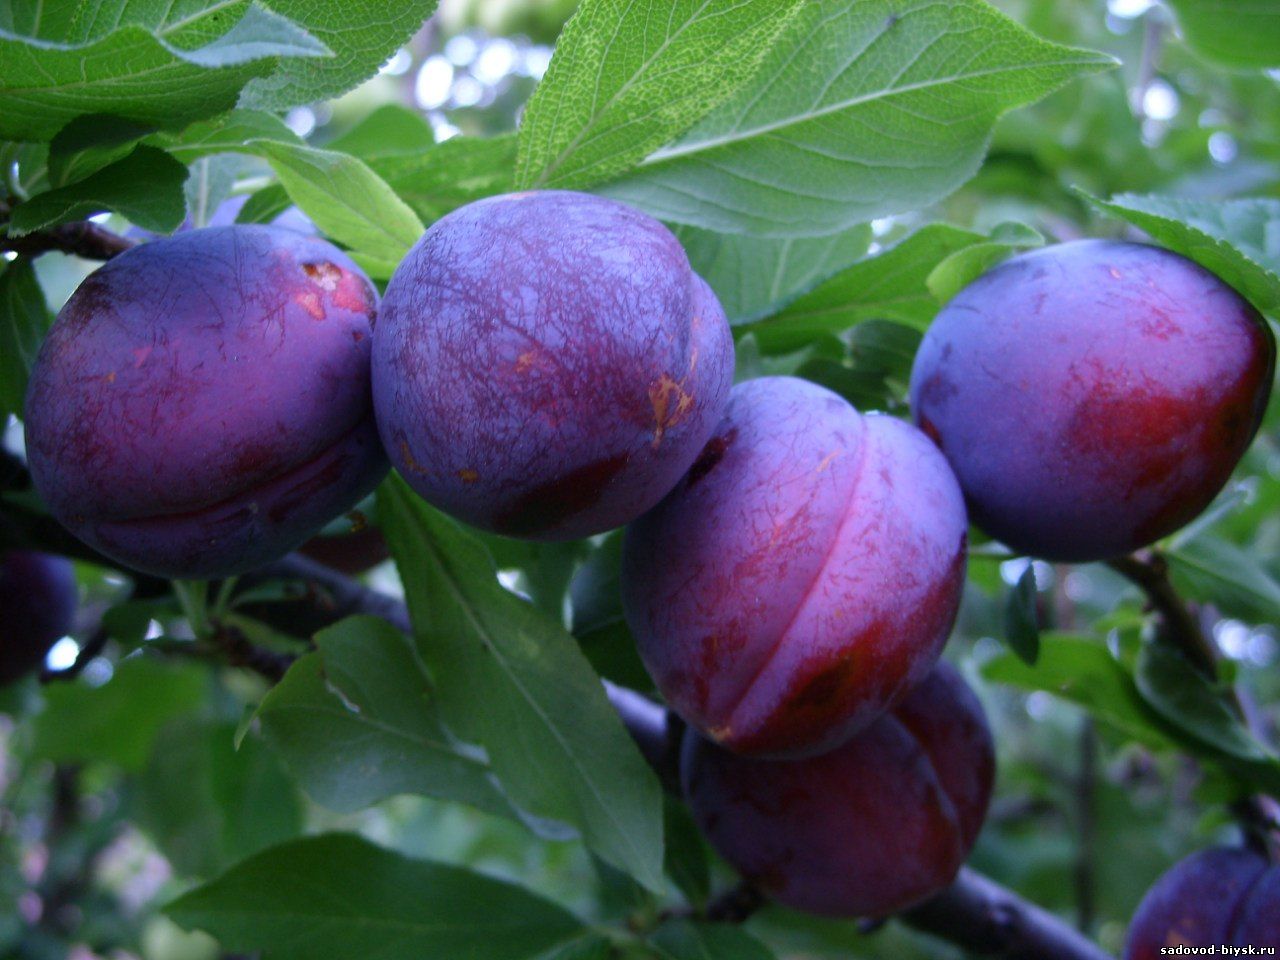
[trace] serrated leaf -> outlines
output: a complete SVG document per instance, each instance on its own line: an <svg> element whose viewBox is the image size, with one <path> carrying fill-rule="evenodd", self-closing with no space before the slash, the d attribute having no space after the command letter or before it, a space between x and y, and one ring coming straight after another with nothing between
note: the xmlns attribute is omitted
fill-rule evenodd
<svg viewBox="0 0 1280 960"><path fill-rule="evenodd" d="M21 258L12 262L0 262L0 414L9 413L21 417L31 367L52 321L52 316L29 259Z"/></svg>
<svg viewBox="0 0 1280 960"><path fill-rule="evenodd" d="M492 138L458 136L440 143L416 156L383 157L371 161L370 165L412 209L428 223L436 220L462 205L489 196L510 192L514 187L513 175L516 152L516 136L508 134Z"/></svg>
<svg viewBox="0 0 1280 960"><path fill-rule="evenodd" d="M982 235L937 222L920 229L892 247L860 261L801 296L764 320L747 325L745 329L755 335L764 353L781 353L799 349L823 334L838 333L862 321L874 319L890 320L923 330L931 322L939 306L926 283L935 266L957 251L985 240Z"/></svg>
<svg viewBox="0 0 1280 960"><path fill-rule="evenodd" d="M972 245L949 255L932 270L926 280L927 287L939 304L944 304L968 285L1001 261L1016 252L1043 245L1044 237L1032 228L1020 223L1007 223L996 226L989 241Z"/></svg>
<svg viewBox="0 0 1280 960"><path fill-rule="evenodd" d="M602 182L633 167L644 156L684 132L751 78L780 32L802 5L796 0L585 0L563 30L548 70L528 104L521 123L515 180L517 188L576 188Z"/></svg>
<svg viewBox="0 0 1280 960"><path fill-rule="evenodd" d="M412 647L412 642L387 622L369 617L351 618L316 635L317 653L301 658L263 700L257 712L263 735L307 793L321 805L340 812L353 812L392 796L410 793L460 801L495 814L516 816L492 776L482 753L455 743L439 722L425 669Z"/></svg>
<svg viewBox="0 0 1280 960"><path fill-rule="evenodd" d="M486 551L473 536L417 498L401 478L393 475L379 490L379 516L406 586L418 649L436 677L441 714L448 727L465 740L481 745L512 801L535 815L575 825L593 851L652 890L662 890L662 802L659 784L609 704L601 684L573 640L556 621L500 586Z"/></svg>
<svg viewBox="0 0 1280 960"><path fill-rule="evenodd" d="M1161 245L1190 258L1217 275L1248 299L1262 312L1274 316L1280 314L1280 200L1258 198L1230 200L1218 202L1131 194L1118 195L1107 201L1082 194L1102 211L1127 221L1145 232Z"/></svg>
<svg viewBox="0 0 1280 960"><path fill-rule="evenodd" d="M1166 0L1175 12L1188 45L1208 59L1222 65L1244 69L1255 69L1280 66L1280 7L1269 0Z"/></svg>
<svg viewBox="0 0 1280 960"><path fill-rule="evenodd" d="M761 318L773 308L851 265L866 254L871 238L871 227L865 223L826 237L773 239L733 234L722 234L676 224L672 230L683 244L692 265L714 290L731 323L737 324Z"/></svg>
<svg viewBox="0 0 1280 960"><path fill-rule="evenodd" d="M57 224L82 219L107 211L117 212L144 229L166 233L178 228L187 212L183 187L188 175L188 169L163 150L139 145L126 157L79 181L38 194L14 208L9 226L11 233L20 235Z"/></svg>
<svg viewBox="0 0 1280 960"><path fill-rule="evenodd" d="M48 140L77 116L102 112L105 105L120 119L171 129L231 109L248 81L273 69L281 57L317 57L329 51L291 23L253 3L240 21L216 40L196 49L182 49L138 24L127 24L98 39L79 45L33 40L0 29L0 138L19 140Z"/></svg>
<svg viewBox="0 0 1280 960"><path fill-rule="evenodd" d="M816 0L807 4L772 49L752 80L673 145L653 153L637 169L600 190L667 220L718 231L777 237L826 235L877 218L922 207L949 194L978 171L994 122L1008 110L1036 101L1076 77L1108 68L1115 62L1103 54L1060 46L1037 38L982 0L918 4L905 0Z"/></svg>
<svg viewBox="0 0 1280 960"><path fill-rule="evenodd" d="M276 141L257 141L253 148L269 161L291 199L325 234L364 256L397 264L423 233L423 225L411 208L403 202L381 178L359 159L346 154Z"/></svg>
<svg viewBox="0 0 1280 960"><path fill-rule="evenodd" d="M397 104L383 104L363 118L347 132L326 145L327 149L353 154L368 162L388 157L405 156L418 156L435 145L435 136L430 124L420 111Z"/></svg>
<svg viewBox="0 0 1280 960"><path fill-rule="evenodd" d="M132 152L137 142L155 130L153 125L143 124L106 115L95 114L78 117L57 133L49 144L48 172L51 184L56 187L84 178L125 157Z"/></svg>
<svg viewBox="0 0 1280 960"><path fill-rule="evenodd" d="M739 927L726 924L697 923L687 920L672 920L664 924L650 939L650 944L657 949L663 960L774 960L774 955L766 946Z"/></svg>
<svg viewBox="0 0 1280 960"><path fill-rule="evenodd" d="M529 960L584 932L582 923L560 907L517 886L453 866L405 858L352 835L330 834L289 842L257 854L170 904L164 912L185 928L209 931L228 950L246 952L264 951L273 960L313 960L317 957L377 957L381 960Z"/></svg>
<svg viewBox="0 0 1280 960"><path fill-rule="evenodd" d="M253 145L259 141L279 141L301 146L302 141L279 117L260 111L234 110L220 116L192 124L179 132L160 135L151 139L153 144L164 148L182 163L189 164L201 158L227 152L259 152Z"/></svg>
<svg viewBox="0 0 1280 960"><path fill-rule="evenodd" d="M335 55L324 60L280 61L272 73L249 84L242 98L242 106L263 109L280 109L335 97L353 88L373 75L400 47L408 42L435 10L437 0L401 0L391 4L378 0L266 0L267 5L278 14L299 25Z"/></svg>
<svg viewBox="0 0 1280 960"><path fill-rule="evenodd" d="M1037 608L1037 585L1033 563L1028 562L1026 568L1014 586L1008 591L1004 613L1004 628L1006 643L1028 665L1034 666L1039 655L1040 635Z"/></svg>

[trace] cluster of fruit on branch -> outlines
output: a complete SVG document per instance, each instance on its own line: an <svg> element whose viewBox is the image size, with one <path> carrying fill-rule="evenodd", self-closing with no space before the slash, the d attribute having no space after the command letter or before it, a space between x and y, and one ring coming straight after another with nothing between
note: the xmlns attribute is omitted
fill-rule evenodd
<svg viewBox="0 0 1280 960"><path fill-rule="evenodd" d="M382 296L348 256L320 238L280 226L231 225L140 243L91 274L62 309L33 367L24 421L31 476L48 509L76 536L125 567L176 580L234 577L284 556L373 491L392 465L426 501L464 522L510 537L577 540L628 524L622 573L625 616L656 686L689 727L682 756L683 791L706 838L745 877L783 904L822 915L883 917L917 904L950 884L979 835L993 786L995 751L979 701L954 668L938 661L961 602L970 521L1020 553L1071 563L1113 559L1158 540L1196 518L1222 488L1258 429L1273 379L1274 343L1259 313L1220 279L1180 255L1137 243L1079 241L1024 254L989 271L949 302L923 339L910 384L915 424L860 412L835 393L795 377L765 377L733 385L734 341L718 301L666 227L617 201L550 191L495 197L463 207L435 223L399 266ZM1196 856L1160 881L1135 919L1128 956L1153 958L1161 945L1280 944L1280 871L1257 852L1219 850ZM0 679L31 669L66 628L75 596L65 561L12 554L0 575L0 603L19 643L5 639Z"/></svg>

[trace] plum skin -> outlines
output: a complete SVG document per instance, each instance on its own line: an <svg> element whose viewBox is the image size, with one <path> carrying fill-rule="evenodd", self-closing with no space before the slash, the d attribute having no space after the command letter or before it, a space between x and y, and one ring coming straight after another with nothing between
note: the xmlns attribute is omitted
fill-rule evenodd
<svg viewBox="0 0 1280 960"><path fill-rule="evenodd" d="M1261 854L1250 850L1220 847L1199 851L1176 864L1153 885L1142 901L1131 922L1124 955L1125 960L1156 960L1164 947L1253 946L1280 947L1280 867Z"/></svg>
<svg viewBox="0 0 1280 960"><path fill-rule="evenodd" d="M65 558L34 552L13 550L0 555L0 685L9 684L39 667L52 646L73 630L78 594L73 564Z"/></svg>
<svg viewBox="0 0 1280 960"><path fill-rule="evenodd" d="M678 241L661 223L620 203L574 192L546 191L488 198L456 210L433 225L400 264L387 288L373 355L373 383L379 429L394 466L426 501L474 526L512 537L548 540L576 539L621 526L653 505L674 485L698 454L720 415L732 378L733 346L725 315L709 286L694 274Z"/></svg>
<svg viewBox="0 0 1280 960"><path fill-rule="evenodd" d="M26 404L27 447L33 483L55 517L90 546L125 566L171 578L213 578L240 573L287 553L370 492L389 469L374 423L369 380L370 341L377 303L376 290L350 259L323 240L280 228L244 225L192 231L143 244L111 260L84 281L60 312L34 364Z"/></svg>
<svg viewBox="0 0 1280 960"><path fill-rule="evenodd" d="M1275 345L1265 321L1246 300L1209 271L1170 251L1135 243L1089 240L1057 245L1015 257L970 284L943 309L923 339L911 377L911 404L918 424L935 439L955 469L975 524L1017 551L1055 561L1088 562L1121 556L1177 530L1199 514L1222 488L1254 436L1265 409L1273 378Z"/></svg>
<svg viewBox="0 0 1280 960"><path fill-rule="evenodd" d="M883 917L916 904L950 884L972 848L984 821L994 782L994 744L979 701L954 668L943 661L894 708L834 751L800 760L766 760L736 755L689 731L682 750L682 783L696 822L713 847L745 877L781 903L801 911L835 917Z"/></svg>
<svg viewBox="0 0 1280 960"><path fill-rule="evenodd" d="M665 500L626 530L623 565L623 600L625 616L648 670L670 706L695 728L732 751L759 756L795 756L831 748L870 722L927 673L937 660L956 617L965 574L967 522L959 487L938 450L911 425L887 416L863 416L835 393L791 376L751 380L734 388L723 418L700 458Z"/></svg>

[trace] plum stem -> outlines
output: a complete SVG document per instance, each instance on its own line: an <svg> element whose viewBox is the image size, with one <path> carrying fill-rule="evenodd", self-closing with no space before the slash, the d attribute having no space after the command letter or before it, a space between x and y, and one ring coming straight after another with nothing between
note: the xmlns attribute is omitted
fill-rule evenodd
<svg viewBox="0 0 1280 960"><path fill-rule="evenodd" d="M0 252L13 252L34 257L46 252L55 251L71 254L90 260L108 260L136 245L135 241L105 229L90 221L77 221L34 231L19 237L5 235L0 237ZM11 210L9 203L0 200L0 225L7 223Z"/></svg>

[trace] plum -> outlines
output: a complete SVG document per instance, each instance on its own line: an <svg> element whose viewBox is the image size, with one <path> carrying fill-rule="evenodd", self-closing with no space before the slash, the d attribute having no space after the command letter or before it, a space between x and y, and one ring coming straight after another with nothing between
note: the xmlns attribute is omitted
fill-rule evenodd
<svg viewBox="0 0 1280 960"><path fill-rule="evenodd" d="M1280 866L1270 862L1263 854L1249 850L1220 847L1197 852L1174 866L1148 891L1131 922L1124 956L1126 960L1151 960L1168 955L1167 947L1280 947Z"/></svg>
<svg viewBox="0 0 1280 960"><path fill-rule="evenodd" d="M73 630L78 594L72 562L63 558L35 552L9 551L0 558L0 685L8 684L40 666L51 647Z"/></svg>
<svg viewBox="0 0 1280 960"><path fill-rule="evenodd" d="M1273 380L1275 341L1256 309L1211 272L1172 252L1136 243L1088 240L1054 246L1012 258L966 287L939 313L918 350L911 379L911 401L917 424L937 442L957 473L974 523L1015 550L1054 561L1083 562L1110 559L1150 543L1180 528L1201 512L1225 484L1260 424Z"/></svg>
<svg viewBox="0 0 1280 960"><path fill-rule="evenodd" d="M781 903L806 912L830 916L881 918L915 904L949 885L972 848L983 823L992 790L995 766L993 742L980 703L954 668L943 661L893 709L832 752L799 760L769 760L736 755L689 731L682 752L682 783L696 822L715 849L745 877Z"/></svg>
<svg viewBox="0 0 1280 960"><path fill-rule="evenodd" d="M61 311L34 364L26 405L27 446L34 483L53 515L89 545L122 564L161 576L184 578L224 577L245 571L287 553L370 492L388 470L372 411L369 360L377 291L349 258L323 240L280 228L241 225L187 232L139 246L108 262L84 281Z"/></svg>
<svg viewBox="0 0 1280 960"><path fill-rule="evenodd" d="M572 192L549 191L488 198L459 209L434 224L398 267L386 291L373 356L373 385L379 429L392 461L411 486L430 503L465 522L506 536L545 540L572 540L623 525L659 501L694 461L720 416L731 382L734 349L725 316L711 289L691 269L679 242L659 222L620 203Z"/></svg>
<svg viewBox="0 0 1280 960"><path fill-rule="evenodd" d="M771 376L735 386L721 423L688 474L658 506L628 528L623 551L623 609L643 659L667 702L688 722L730 750L753 755L791 756L831 748L882 713L935 664L955 619L965 576L967 522L960 490L942 455L914 426L887 416L860 414L839 395L797 378Z"/></svg>

